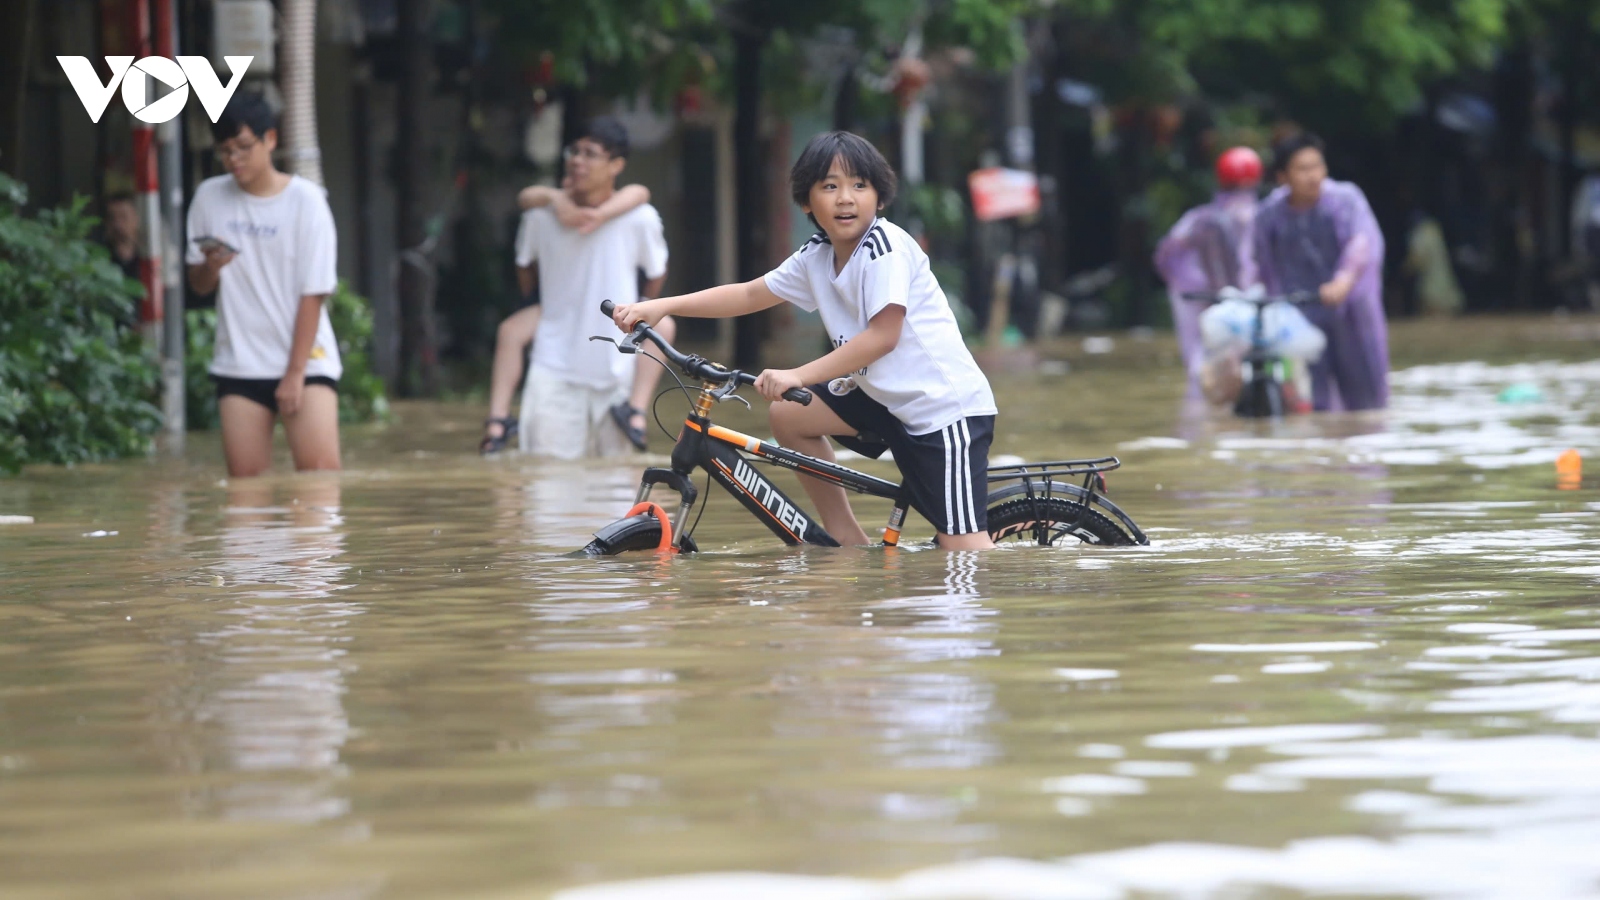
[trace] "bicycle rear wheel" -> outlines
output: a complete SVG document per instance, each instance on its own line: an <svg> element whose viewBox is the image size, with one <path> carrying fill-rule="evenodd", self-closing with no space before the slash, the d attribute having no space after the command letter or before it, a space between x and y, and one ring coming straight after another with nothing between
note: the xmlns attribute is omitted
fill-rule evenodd
<svg viewBox="0 0 1600 900"><path fill-rule="evenodd" d="M991 539L996 542L1039 543L1049 547L1068 537L1084 543L1107 546L1131 546L1137 542L1108 517L1082 504L1057 497L1033 498L1020 497L1000 503L988 510L988 523Z"/></svg>

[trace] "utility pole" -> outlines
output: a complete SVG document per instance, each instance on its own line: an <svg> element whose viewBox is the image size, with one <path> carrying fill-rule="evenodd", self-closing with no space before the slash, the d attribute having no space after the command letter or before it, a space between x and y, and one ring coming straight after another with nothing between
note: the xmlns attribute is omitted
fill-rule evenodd
<svg viewBox="0 0 1600 900"><path fill-rule="evenodd" d="M320 149L317 130L315 95L315 29L317 13L317 0L285 0L283 8L284 27L284 52L283 91L285 99L284 121L287 141L287 154L291 171L319 185L323 184Z"/></svg>
<svg viewBox="0 0 1600 900"><path fill-rule="evenodd" d="M734 27L734 80L736 95L733 141L735 158L738 276L742 282L762 276L769 262L765 257L765 195L763 171L765 156L760 152L759 135L762 55L769 38L769 31L745 20ZM736 318L734 326L733 365L739 368L759 368L762 341L765 337L766 312Z"/></svg>
<svg viewBox="0 0 1600 900"><path fill-rule="evenodd" d="M182 171L182 116L158 127L160 195L164 202L162 213L169 226L165 229L162 254L165 309L162 326L162 407L170 452L181 453L186 433L184 300L184 201ZM154 0L154 40L156 55L173 59L180 47L177 18L174 13L175 0Z"/></svg>

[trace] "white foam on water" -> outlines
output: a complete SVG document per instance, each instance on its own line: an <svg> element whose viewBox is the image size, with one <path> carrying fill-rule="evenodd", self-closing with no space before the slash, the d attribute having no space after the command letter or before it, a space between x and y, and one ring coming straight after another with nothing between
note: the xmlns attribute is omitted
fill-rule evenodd
<svg viewBox="0 0 1600 900"><path fill-rule="evenodd" d="M1071 681L1086 681L1114 679L1119 677L1119 671L1112 669L1073 668L1056 668L1053 673L1058 677Z"/></svg>
<svg viewBox="0 0 1600 900"><path fill-rule="evenodd" d="M1344 740L1378 736L1385 732L1381 726L1366 724L1299 724L1281 726L1249 727L1171 732L1152 735L1143 741L1147 747L1162 749L1202 749L1265 746L1295 742Z"/></svg>
<svg viewBox="0 0 1600 900"><path fill-rule="evenodd" d="M1146 793L1147 788L1142 780L1130 777L1089 773L1045 779L1040 788L1047 793L1057 793L1095 795L1137 795Z"/></svg>
<svg viewBox="0 0 1600 900"><path fill-rule="evenodd" d="M1190 649L1199 652L1230 653L1296 653L1347 652L1376 649L1381 645L1377 643L1364 641L1325 641L1321 642L1243 644L1204 643L1192 645Z"/></svg>
<svg viewBox="0 0 1600 900"><path fill-rule="evenodd" d="M1332 663L1324 661L1305 661L1303 662L1290 662L1269 664L1261 666L1261 673L1266 674L1309 674L1323 672L1331 668Z"/></svg>

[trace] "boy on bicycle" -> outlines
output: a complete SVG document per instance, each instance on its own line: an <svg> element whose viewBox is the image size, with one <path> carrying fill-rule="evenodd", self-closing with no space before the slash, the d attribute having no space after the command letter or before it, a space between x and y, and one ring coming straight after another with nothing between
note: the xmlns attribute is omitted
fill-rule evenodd
<svg viewBox="0 0 1600 900"><path fill-rule="evenodd" d="M916 509L933 524L944 549L992 549L987 527L987 462L997 410L990 386L965 345L947 299L930 270L927 256L906 232L878 215L894 197L897 179L886 159L866 140L849 132L829 132L811 139L791 171L791 197L821 230L779 267L754 281L617 307L613 320L625 332L641 321L653 325L667 315L718 318L749 314L787 301L820 314L835 350L795 370L766 369L755 386L769 402L772 432L782 446L826 460L835 459L828 438L874 459L891 450ZM828 531L843 544L869 544L849 504L844 488L803 475L798 476ZM780 400L786 389L808 387L821 402L807 406Z"/></svg>

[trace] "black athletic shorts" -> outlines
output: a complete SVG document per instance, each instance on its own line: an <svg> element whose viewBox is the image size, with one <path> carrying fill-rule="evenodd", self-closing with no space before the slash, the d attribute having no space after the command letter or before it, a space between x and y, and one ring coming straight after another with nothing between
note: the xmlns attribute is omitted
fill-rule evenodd
<svg viewBox="0 0 1600 900"><path fill-rule="evenodd" d="M229 395L241 396L265 407L275 414L278 410L276 391L281 379L241 379L210 375L216 386L216 393L218 400ZM337 391L338 383L336 379L326 376L308 376L303 380L306 385L324 385Z"/></svg>
<svg viewBox="0 0 1600 900"><path fill-rule="evenodd" d="M987 531L987 468L995 416L971 416L929 434L911 435L901 421L858 387L842 395L834 395L826 384L811 385L810 390L847 424L856 430L856 434L834 436L841 445L870 458L879 458L886 450L891 451L915 509L941 533L955 535Z"/></svg>

